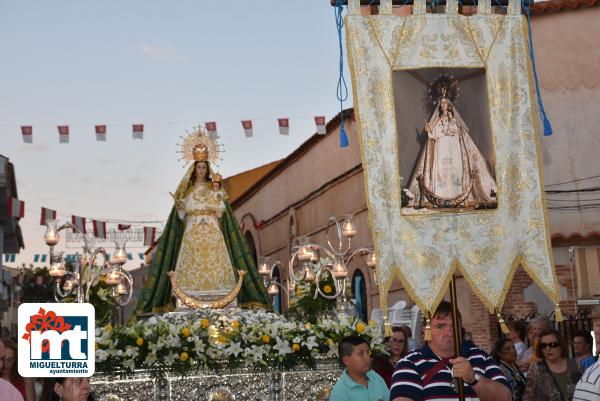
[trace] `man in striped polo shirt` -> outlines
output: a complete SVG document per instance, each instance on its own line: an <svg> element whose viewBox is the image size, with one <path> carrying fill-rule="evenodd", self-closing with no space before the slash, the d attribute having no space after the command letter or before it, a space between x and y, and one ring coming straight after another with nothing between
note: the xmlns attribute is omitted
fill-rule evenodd
<svg viewBox="0 0 600 401"><path fill-rule="evenodd" d="M600 361L597 361L586 370L578 383L573 397L573 401L600 401Z"/></svg>
<svg viewBox="0 0 600 401"><path fill-rule="evenodd" d="M396 370L392 378L392 382L390 400L395 401L421 401L430 400L443 401L458 400L458 395L455 389L454 378L460 378L464 380L465 399L472 401L511 401L511 395L506 379L501 371L492 358L483 351L475 347L473 343L465 341L461 346L461 357L455 357L452 323L452 305L448 302L442 301L436 310L431 320L431 341L421 348L410 353L396 364Z"/></svg>

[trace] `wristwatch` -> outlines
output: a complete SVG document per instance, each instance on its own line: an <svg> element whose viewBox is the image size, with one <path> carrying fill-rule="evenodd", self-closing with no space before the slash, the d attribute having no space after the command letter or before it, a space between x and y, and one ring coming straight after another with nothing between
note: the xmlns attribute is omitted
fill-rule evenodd
<svg viewBox="0 0 600 401"><path fill-rule="evenodd" d="M469 386L473 386L477 384L480 381L481 377L477 372L475 372L473 380L471 382L467 382L467 383Z"/></svg>

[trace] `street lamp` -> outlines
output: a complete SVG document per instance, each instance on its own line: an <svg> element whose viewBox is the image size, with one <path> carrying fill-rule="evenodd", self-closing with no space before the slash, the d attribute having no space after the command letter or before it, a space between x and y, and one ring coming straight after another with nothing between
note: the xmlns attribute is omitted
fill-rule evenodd
<svg viewBox="0 0 600 401"><path fill-rule="evenodd" d="M277 278L273 276L274 271L278 266L281 270L283 267L280 261L276 261L276 262L269 266L269 262L268 258L262 257L259 264L258 273L262 276L264 285L267 290L267 292L273 301L276 296L280 293L280 289L282 290L289 305L289 292L287 288L280 283Z"/></svg>
<svg viewBox="0 0 600 401"><path fill-rule="evenodd" d="M116 248L111 261L104 247L99 247L92 251L93 243L81 232L77 226L68 223L58 226L58 220L46 220L47 227L44 239L50 250L50 264L49 273L55 280L54 292L56 301L60 302L71 294L75 295L76 303L89 302L91 288L104 278L105 282L112 287L112 294L114 302L119 306L123 306L130 302L132 296L133 282L132 276L121 267L127 260L127 254L124 240L115 240ZM78 253L74 257L73 271L67 270L63 252L55 251L54 247L60 242L59 232L69 228L81 234L84 242L83 249L83 256ZM103 263L99 266L95 266L96 259L100 254L103 258Z"/></svg>

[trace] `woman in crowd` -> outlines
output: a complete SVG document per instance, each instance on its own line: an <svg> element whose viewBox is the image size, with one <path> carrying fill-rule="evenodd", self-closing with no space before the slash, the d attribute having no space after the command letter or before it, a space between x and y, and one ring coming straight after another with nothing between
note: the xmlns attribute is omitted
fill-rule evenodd
<svg viewBox="0 0 600 401"><path fill-rule="evenodd" d="M18 351L17 344L12 340L8 338L2 338L5 348L5 356L4 365L0 373L1 378L11 383L15 387L17 388L22 395L25 401L36 401L35 392L33 380L30 378L24 378L18 374Z"/></svg>
<svg viewBox="0 0 600 401"><path fill-rule="evenodd" d="M520 372L516 364L517 352L512 340L508 338L501 338L496 341L491 354L497 362L507 379L512 395L512 401L521 401L525 390L526 382L525 378Z"/></svg>
<svg viewBox="0 0 600 401"><path fill-rule="evenodd" d="M386 338L386 342L388 346L389 355L380 355L375 358L374 365L374 369L384 380L390 389L393 374L395 370L396 363L408 353L408 336L406 331L401 327L395 325L392 329L392 335Z"/></svg>
<svg viewBox="0 0 600 401"><path fill-rule="evenodd" d="M92 394L90 394L90 387L89 378L67 377L69 378L50 378L46 381L41 401L96 401Z"/></svg>
<svg viewBox="0 0 600 401"><path fill-rule="evenodd" d="M581 376L581 371L576 361L568 358L568 350L566 341L559 332L554 329L549 328L544 330L540 333L540 339L536 346L535 353L537 357L537 362L531 364L528 372L526 389L523 401L536 401L540 400L549 401L571 401L574 393L575 387Z"/></svg>
<svg viewBox="0 0 600 401"><path fill-rule="evenodd" d="M522 355L518 358L517 363L521 372L527 372L530 366L531 365L537 363L537 358L535 350L536 346L539 341L539 337L541 332L546 329L550 327L548 320L545 318L539 317L531 322L527 328L527 335L529 343L529 348L524 351Z"/></svg>

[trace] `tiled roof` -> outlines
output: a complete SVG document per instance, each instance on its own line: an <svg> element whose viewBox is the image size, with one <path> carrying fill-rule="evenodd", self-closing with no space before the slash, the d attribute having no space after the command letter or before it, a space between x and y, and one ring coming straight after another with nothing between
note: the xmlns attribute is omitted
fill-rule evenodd
<svg viewBox="0 0 600 401"><path fill-rule="evenodd" d="M533 14L537 15L541 14L559 12L565 10L572 10L580 8L584 8L597 6L600 0L551 0L549 1L535 2L531 9Z"/></svg>

